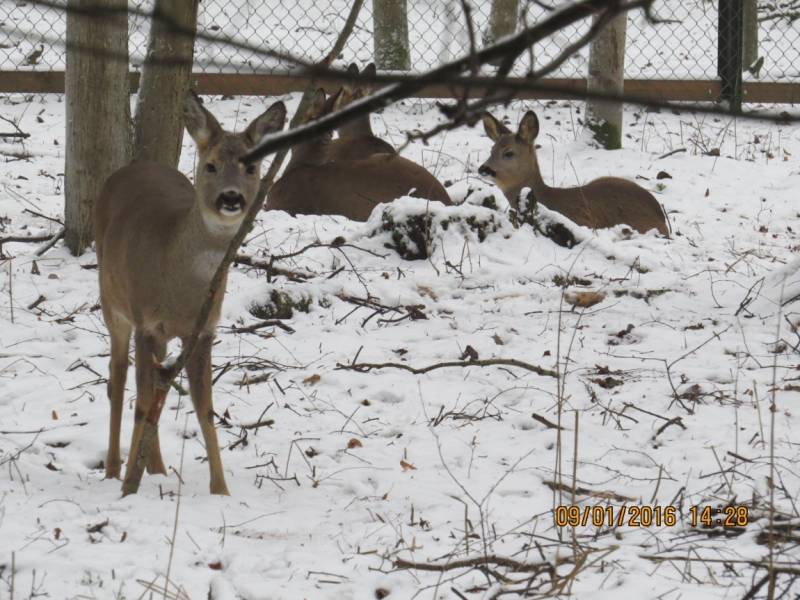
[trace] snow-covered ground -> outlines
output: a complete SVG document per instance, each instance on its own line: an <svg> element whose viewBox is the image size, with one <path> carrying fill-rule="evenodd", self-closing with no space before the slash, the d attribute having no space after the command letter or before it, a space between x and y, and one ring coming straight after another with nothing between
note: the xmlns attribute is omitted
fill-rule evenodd
<svg viewBox="0 0 800 600"><path fill-rule="evenodd" d="M800 234L800 127L627 107L625 149L609 153L590 146L581 130L582 104L515 104L494 113L515 125L523 110L535 107L542 123L540 159L546 181L568 187L608 173L632 179L653 192L670 213L672 238L580 229L581 245L567 250L498 214L499 229L480 243L474 233L456 226L431 231L432 260L403 261L376 223L351 223L339 218L263 214L242 252L273 256L344 236L349 246L316 248L275 265L308 279L267 282L263 269L232 268L215 350L215 405L230 497L211 496L199 429L187 398L172 392L161 422L161 444L170 476L145 476L139 495L120 498L120 481L103 480L109 411L105 393L109 343L99 309L94 251L74 259L60 244L40 258L33 255L39 244L5 243L0 268L0 598L60 598L139 598L171 579L170 597L258 600L316 598L514 598L520 591L586 598L740 598L767 573L746 562L765 560L769 507L774 505L782 534L774 561L797 568L798 420L798 312L791 303L780 312L774 303L788 274L787 294L794 294ZM63 215L64 103L47 96L42 102L3 102L0 112L32 137L0 142L0 237L53 233ZM461 199L472 189L500 194L475 176L492 144L479 128L450 132L425 145L411 144L403 155L426 165ZM391 362L417 368L462 358L469 345L480 358L514 359L561 372L562 381L511 366L441 368L421 375L391 368L360 372L338 369L337 364ZM440 117L427 103L408 101L372 118L378 133L398 145L406 130L431 128ZM248 310L277 291L312 302L288 320L295 334L271 327L240 334L230 329L257 323ZM274 99L236 98L207 104L226 128L241 129ZM615 525L557 527L553 508L574 502L580 507L612 507ZM691 508L747 506L747 528L691 526ZM555 572L525 573L491 561L480 568L452 568L455 561L489 555L556 566ZM646 526L616 525L622 505L660 508L663 522ZM587 289L603 295L601 302L583 310L568 301ZM397 559L449 566L446 571L395 568ZM127 454L133 415L126 403L122 453ZM195 153L187 136L181 169L190 174ZM667 526L663 511L674 505L676 522ZM778 591L789 587L792 575L778 575ZM412 212L419 204L405 199L397 207ZM487 209L460 207L449 210L487 214ZM272 427L241 428L273 418ZM178 474L184 480L178 513ZM376 308L357 305L370 296Z"/></svg>

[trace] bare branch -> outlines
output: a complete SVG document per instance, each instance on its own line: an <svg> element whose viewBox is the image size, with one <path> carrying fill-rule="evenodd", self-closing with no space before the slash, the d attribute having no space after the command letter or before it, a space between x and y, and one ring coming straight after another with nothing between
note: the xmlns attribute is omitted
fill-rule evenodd
<svg viewBox="0 0 800 600"><path fill-rule="evenodd" d="M506 557L493 555L481 555L470 558L442 563L424 563L406 560L399 558L392 563L396 569L412 569L428 571L446 571L463 568L472 568L483 565L494 565L508 568L514 572L554 572L554 566L549 562L535 563L526 563Z"/></svg>
<svg viewBox="0 0 800 600"><path fill-rule="evenodd" d="M514 359L501 359L491 359L468 361L458 361L444 362L417 369L401 363L358 363L350 365L344 365L337 362L337 369L346 370L354 370L360 372L366 372L373 369L389 368L393 368L405 370L415 374L423 374L433 370L449 367L469 367L478 366L478 367L499 365L519 367L538 374L542 376L557 377L554 371Z"/></svg>

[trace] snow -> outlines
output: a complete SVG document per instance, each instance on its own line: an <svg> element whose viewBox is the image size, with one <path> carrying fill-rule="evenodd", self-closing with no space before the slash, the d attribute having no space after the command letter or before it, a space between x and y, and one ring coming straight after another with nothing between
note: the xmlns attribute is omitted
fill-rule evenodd
<svg viewBox="0 0 800 600"><path fill-rule="evenodd" d="M796 304L779 300L797 296L800 166L800 127L768 122L626 108L624 150L598 151L580 129L581 103L522 103L494 112L513 126L529 107L542 119L539 158L547 182L567 187L609 174L633 179L654 193L670 213L672 238L570 226L582 243L571 249L560 247L525 225L515 229L505 215L471 204L434 213L493 215L501 227L482 242L466 227L431 227L431 260L405 261L387 247L388 233L376 233L381 206L367 224L337 218L262 214L243 252L258 257L286 253L343 236L348 246L314 248L276 266L311 277L301 283L245 266L232 268L214 352L215 406L230 497L211 496L204 448L188 398L171 392L161 424L161 445L169 476L145 475L139 495L120 498L120 481L102 479L108 432L108 338L100 313L94 251L75 259L59 244L39 259L33 253L40 244L5 243L0 289L0 598L8 598L14 556L16 597L136 598L169 580L184 591L177 597L226 599L375 598L378 589L392 598L453 598L488 598L507 583L475 570L394 570L392 560L444 563L490 553L529 563L558 560L563 593L589 599L741 598L766 572L735 561L763 560L769 550L756 539L766 528L771 492L779 518L797 521L798 455ZM0 237L55 232L63 212L64 103L50 96L1 107L32 138L0 142ZM453 196L474 203L501 192L476 176L492 145L480 129L463 128L402 152L452 183ZM576 527L575 545L586 555L573 580L573 529L554 527L553 506L571 504L575 468L578 506L677 506L677 524L646 527ZM238 334L230 328L257 323L248 308L276 290L311 299L310 308L287 321L295 334L274 327ZM514 359L560 372L563 382L512 366L445 367L420 375L389 367L360 373L336 365L391 362L417 368L460 359L469 345L482 359ZM431 104L408 101L372 118L377 133L398 144L405 130L432 128L441 118ZM691 506L748 505L751 519L745 531L716 537L689 523ZM242 129L274 99L209 99L207 105L225 127ZM599 291L603 302L585 309L568 305L565 292ZM398 216L422 211L420 200L400 199L393 208ZM796 564L797 552L789 543L776 545L776 561ZM127 402L123 425L123 456L128 450L133 414ZM191 175L194 153L187 135L181 169ZM720 562L655 562L653 556L706 559ZM272 419L273 426L243 431L241 426ZM542 574L533 584L550 591L550 577ZM405 319L411 305L427 318ZM371 295L372 308L352 304ZM136 392L130 375L127 398Z"/></svg>

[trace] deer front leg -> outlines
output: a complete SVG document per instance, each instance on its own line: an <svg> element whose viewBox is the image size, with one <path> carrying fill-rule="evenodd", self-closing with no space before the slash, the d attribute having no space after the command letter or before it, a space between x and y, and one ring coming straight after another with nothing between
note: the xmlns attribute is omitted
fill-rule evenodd
<svg viewBox="0 0 800 600"><path fill-rule="evenodd" d="M132 328L127 322L113 315L104 315L110 335L110 351L109 378L107 388L110 405L110 420L109 443L105 466L106 478L119 478L121 470L120 442L121 424L124 402L124 396L128 367L128 352Z"/></svg>
<svg viewBox="0 0 800 600"><path fill-rule="evenodd" d="M134 427L125 478L127 479L134 461L137 454L144 427L146 417L155 396L155 377L153 360L163 361L166 353L166 344L152 333L137 329L134 337L135 351L137 392ZM156 473L167 474L161 455L159 439L157 434L153 441L147 465L147 471L152 474Z"/></svg>
<svg viewBox="0 0 800 600"><path fill-rule="evenodd" d="M211 494L230 495L225 480L214 422L214 415L212 394L211 355L214 334L209 332L203 332L193 353L186 365L186 370L190 388L191 397L199 422L204 439L208 458L211 479L210 490Z"/></svg>

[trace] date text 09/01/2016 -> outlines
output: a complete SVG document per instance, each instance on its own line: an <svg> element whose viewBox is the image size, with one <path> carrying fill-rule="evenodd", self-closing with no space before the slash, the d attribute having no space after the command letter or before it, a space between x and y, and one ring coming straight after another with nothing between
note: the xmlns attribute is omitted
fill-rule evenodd
<svg viewBox="0 0 800 600"><path fill-rule="evenodd" d="M622 505L617 507L611 506L588 505L581 507L573 505L556 507L556 525L560 527L569 526L621 526L625 525L633 527L672 526L677 525L677 515L675 506L634 506ZM744 527L748 524L748 508L740 505L715 508L709 506L701 507L690 507L689 512L691 526L703 525L707 526Z"/></svg>

